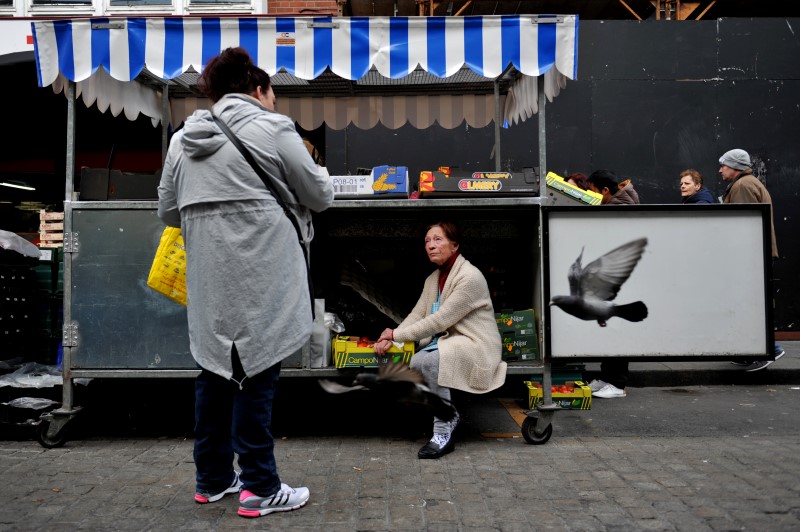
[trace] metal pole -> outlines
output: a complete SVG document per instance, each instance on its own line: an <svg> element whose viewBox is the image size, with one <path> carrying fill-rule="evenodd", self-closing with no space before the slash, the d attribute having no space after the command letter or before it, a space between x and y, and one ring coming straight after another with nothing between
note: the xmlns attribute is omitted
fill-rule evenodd
<svg viewBox="0 0 800 532"><path fill-rule="evenodd" d="M65 194L65 200L70 202L73 198L74 186L75 150L75 83L68 80L65 90L65 94L67 101L66 159L66 166L65 173L66 177Z"/></svg>
<svg viewBox="0 0 800 532"><path fill-rule="evenodd" d="M537 80L538 94L539 156L539 175L540 197L547 199L547 186L545 177L547 165L546 160L546 113L545 106L546 102L544 86L544 75L540 75ZM545 357L547 339L542 335L543 381L543 407L552 407L552 396L551 387L552 383L551 372L551 363L549 357ZM539 232L540 238L539 266L540 270L540 293L544 296L544 258L541 252L542 239L548 237L542 234L544 214L540 208ZM542 312L541 321L542 331L546 330L544 320L544 312ZM542 301L543 308L548 302ZM549 204L546 200L543 205Z"/></svg>
<svg viewBox="0 0 800 532"><path fill-rule="evenodd" d="M168 149L169 137L170 113L168 87L168 83L165 79L162 92L162 168L165 161Z"/></svg>
<svg viewBox="0 0 800 532"><path fill-rule="evenodd" d="M499 82L496 78L493 83L495 114L494 124L495 140L495 171L501 171L501 137L500 139L501 123L502 119L500 109Z"/></svg>
<svg viewBox="0 0 800 532"><path fill-rule="evenodd" d="M71 205L74 195L75 141L76 120L75 93L75 85L74 81L68 81L65 89L67 101L66 162L66 178L64 212L65 216L64 223L65 238L70 239L64 244L71 249L72 237L72 216ZM71 412L73 405L73 390L71 374L71 352L72 348L64 344L71 344L71 342L62 341L62 377L63 381L62 394L62 404L60 411ZM64 266L63 279L63 323L65 333L61 336L66 336L66 331L70 331L71 319L71 279L72 253L62 253Z"/></svg>
<svg viewBox="0 0 800 532"><path fill-rule="evenodd" d="M539 145L539 180L540 190L539 192L540 198L547 198L547 187L545 178L547 165L546 162L546 116L545 105L546 101L544 87L544 75L540 75L537 80L538 92L538 105Z"/></svg>

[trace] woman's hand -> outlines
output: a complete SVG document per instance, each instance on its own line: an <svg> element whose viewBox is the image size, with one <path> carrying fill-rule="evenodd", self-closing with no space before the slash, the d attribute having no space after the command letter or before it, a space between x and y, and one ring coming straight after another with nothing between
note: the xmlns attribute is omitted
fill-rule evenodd
<svg viewBox="0 0 800 532"><path fill-rule="evenodd" d="M379 342L385 340L393 341L394 337L393 333L393 329L390 328L386 328L381 334L378 340Z"/></svg>
<svg viewBox="0 0 800 532"><path fill-rule="evenodd" d="M390 340L377 340L374 345L374 350L378 356L382 356L393 346L393 342Z"/></svg>
<svg viewBox="0 0 800 532"><path fill-rule="evenodd" d="M379 338L374 345L375 352L380 356L384 355L393 345L393 330L387 327L381 334Z"/></svg>

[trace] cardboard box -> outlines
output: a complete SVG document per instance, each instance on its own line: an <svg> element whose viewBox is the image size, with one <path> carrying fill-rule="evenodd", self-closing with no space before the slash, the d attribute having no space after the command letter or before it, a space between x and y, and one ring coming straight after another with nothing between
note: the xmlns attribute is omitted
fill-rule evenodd
<svg viewBox="0 0 800 532"><path fill-rule="evenodd" d="M539 185L537 173L534 168L524 168L522 172L504 172L486 171L474 172L470 174L460 174L453 172L447 167L440 167L438 171L421 171L419 179L419 192L422 197L435 197L496 196L500 195L531 196L538 195Z"/></svg>
<svg viewBox="0 0 800 532"><path fill-rule="evenodd" d="M376 196L387 197L408 197L409 192L408 175L408 169L404 166L394 166L385 165L374 167L368 175L331 176L333 183L335 198Z"/></svg>
<svg viewBox="0 0 800 532"><path fill-rule="evenodd" d="M586 410L591 409L592 397L592 392L588 385L581 381L575 381L571 383L568 382L558 387L565 387L566 391L552 391L552 402L563 409L578 410ZM543 399L543 391L541 384L529 381L524 381L528 389L528 401L529 409L533 410Z"/></svg>
<svg viewBox="0 0 800 532"><path fill-rule="evenodd" d="M602 201L602 195L596 192L584 190L565 181L564 178L552 172L548 172L546 176L547 187L564 195L569 198L588 205L600 205Z"/></svg>
<svg viewBox="0 0 800 532"><path fill-rule="evenodd" d="M358 336L344 336L338 335L331 341L331 348L333 361L336 368L375 368L384 363L391 362L408 364L414 353L414 342L405 342L402 349L393 346L384 357L377 357L371 342L360 341Z"/></svg>
<svg viewBox="0 0 800 532"><path fill-rule="evenodd" d="M52 222L48 223L49 222L42 221L40 224L40 231L59 231L63 232L64 226L63 221L56 222Z"/></svg>
<svg viewBox="0 0 800 532"><path fill-rule="evenodd" d="M502 359L505 361L533 361L539 359L538 340L536 334L519 334L513 331L508 331L501 334L503 347L502 352Z"/></svg>
<svg viewBox="0 0 800 532"><path fill-rule="evenodd" d="M517 311L509 310L505 310L495 314L495 317L498 329L501 334L505 332L512 331L525 335L536 335L536 326L534 310L531 309Z"/></svg>
<svg viewBox="0 0 800 532"><path fill-rule="evenodd" d="M64 221L64 212L49 212L44 210L40 210L40 221L60 220Z"/></svg>
<svg viewBox="0 0 800 532"><path fill-rule="evenodd" d="M40 241L43 246L51 242L63 242L64 238L64 233L60 232L40 231L39 234Z"/></svg>

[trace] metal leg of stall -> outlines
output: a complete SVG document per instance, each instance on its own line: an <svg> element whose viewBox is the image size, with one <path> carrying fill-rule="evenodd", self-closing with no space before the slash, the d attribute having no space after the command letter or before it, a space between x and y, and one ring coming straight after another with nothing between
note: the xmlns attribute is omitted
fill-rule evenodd
<svg viewBox="0 0 800 532"><path fill-rule="evenodd" d="M535 410L528 411L521 428L524 439L530 444L544 444L551 438L553 429L552 420L554 414L562 408L552 402L552 383L551 360L546 354L548 352L547 345L548 339L544 333L545 328L544 317L544 308L547 302L543 300L544 288L544 279L541 274L545 267L543 254L539 252L539 280L538 284L542 306L540 321L541 352L543 356L542 383L543 391L542 401ZM539 196L545 200L548 196L546 181L542 176L546 173L546 117L545 106L546 100L544 86L544 76L539 76L537 82L538 94L539 155L540 171ZM541 249L542 228L544 227L542 217L544 213L540 210L539 228L540 248Z"/></svg>
<svg viewBox="0 0 800 532"><path fill-rule="evenodd" d="M77 328L71 324L70 300L71 296L71 256L75 249L77 240L71 231L72 223L72 214L70 206L74 189L75 143L75 83L69 81L65 89L67 102L67 130L66 177L64 211L65 216L64 259L63 285L64 289L63 331L62 345L63 349L62 366L63 370L62 407L41 415L37 433L38 440L45 447L50 448L62 446L66 440L66 426L82 408L73 406L73 386L71 362L71 348L77 339Z"/></svg>

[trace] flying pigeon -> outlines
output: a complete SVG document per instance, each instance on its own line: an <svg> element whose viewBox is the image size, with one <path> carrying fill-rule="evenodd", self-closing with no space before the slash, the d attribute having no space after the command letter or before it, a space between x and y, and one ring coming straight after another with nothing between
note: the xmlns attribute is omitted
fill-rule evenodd
<svg viewBox="0 0 800 532"><path fill-rule="evenodd" d="M631 274L642 255L647 242L646 237L626 243L614 249L582 268L581 263L583 251L569 269L568 278L570 289L570 295L556 295L550 300L550 305L559 307L564 311L582 320L596 320L601 327L605 327L608 319L615 316L633 322L643 321L649 315L646 305L640 301L622 305L618 305L611 302L617 295L621 287Z"/></svg>
<svg viewBox="0 0 800 532"><path fill-rule="evenodd" d="M442 399L428 388L421 373L401 363L390 363L381 366L377 373L360 373L356 375L352 385L347 386L325 379L320 379L319 384L326 392L338 394L359 390L368 390L378 395L380 400L392 401L423 406L438 418L444 421L449 421L456 417L456 410L450 402Z"/></svg>

